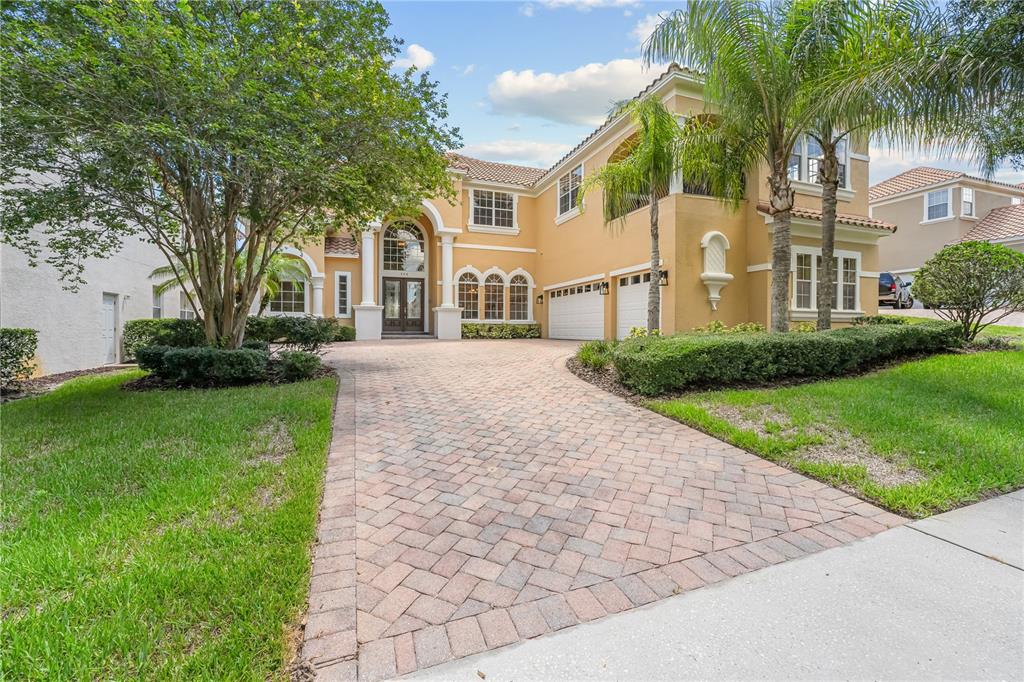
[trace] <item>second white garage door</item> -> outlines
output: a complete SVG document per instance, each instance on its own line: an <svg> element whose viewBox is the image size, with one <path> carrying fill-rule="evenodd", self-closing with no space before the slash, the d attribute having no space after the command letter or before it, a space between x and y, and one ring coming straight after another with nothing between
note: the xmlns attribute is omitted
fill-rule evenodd
<svg viewBox="0 0 1024 682"><path fill-rule="evenodd" d="M549 322L549 337L556 339L590 340L604 338L604 300L595 284L586 284L550 291Z"/></svg>
<svg viewBox="0 0 1024 682"><path fill-rule="evenodd" d="M619 277L617 284L616 337L621 340L628 337L631 328L636 327L646 328L650 277L650 272L624 276Z"/></svg>

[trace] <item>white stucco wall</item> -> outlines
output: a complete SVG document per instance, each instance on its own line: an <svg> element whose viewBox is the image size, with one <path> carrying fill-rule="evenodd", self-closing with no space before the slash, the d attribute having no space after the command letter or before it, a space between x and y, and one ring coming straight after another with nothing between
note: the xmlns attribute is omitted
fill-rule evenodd
<svg viewBox="0 0 1024 682"><path fill-rule="evenodd" d="M123 249L106 259L92 259L86 265L84 277L87 283L74 292L64 290L55 269L44 263L32 268L25 253L7 245L0 245L0 326L32 328L38 330L37 373L46 374L101 366L107 362L107 348L103 338L103 293L117 294L117 346L120 353L121 333L125 320L152 317L152 287L155 282L148 277L153 269L167 263L157 248L136 238L126 238ZM163 317L178 317L178 294L177 289L163 296Z"/></svg>

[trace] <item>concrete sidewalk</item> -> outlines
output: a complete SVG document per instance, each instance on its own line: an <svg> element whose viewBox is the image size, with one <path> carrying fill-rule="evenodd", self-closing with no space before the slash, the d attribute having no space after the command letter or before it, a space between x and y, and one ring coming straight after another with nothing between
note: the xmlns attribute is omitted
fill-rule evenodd
<svg viewBox="0 0 1024 682"><path fill-rule="evenodd" d="M1017 492L894 529L859 542L784 563L638 609L502 649L418 672L411 679L452 680L492 681L517 680L810 679L1024 679L1024 491Z"/></svg>

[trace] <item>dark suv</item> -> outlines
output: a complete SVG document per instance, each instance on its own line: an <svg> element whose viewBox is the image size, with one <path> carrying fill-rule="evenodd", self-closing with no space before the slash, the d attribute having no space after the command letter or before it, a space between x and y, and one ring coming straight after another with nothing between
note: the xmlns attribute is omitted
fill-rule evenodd
<svg viewBox="0 0 1024 682"><path fill-rule="evenodd" d="M879 305L889 305L896 309L911 308L914 302L910 292L910 284L898 276L888 272L882 272L879 277Z"/></svg>

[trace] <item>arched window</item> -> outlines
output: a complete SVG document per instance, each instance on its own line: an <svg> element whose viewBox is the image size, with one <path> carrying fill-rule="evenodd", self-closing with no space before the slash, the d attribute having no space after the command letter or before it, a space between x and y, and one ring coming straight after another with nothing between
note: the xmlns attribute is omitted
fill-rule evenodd
<svg viewBox="0 0 1024 682"><path fill-rule="evenodd" d="M505 287L504 280L499 274L491 274L486 278L484 288L484 319L491 320L500 320L504 319L504 291Z"/></svg>
<svg viewBox="0 0 1024 682"><path fill-rule="evenodd" d="M390 226L384 231L383 250L383 270L393 272L416 273L425 271L425 255L423 234L419 227L409 222L400 222Z"/></svg>
<svg viewBox="0 0 1024 682"><path fill-rule="evenodd" d="M530 319L529 310L529 284L526 278L522 275L514 275L510 281L509 308L509 320L524 321Z"/></svg>
<svg viewBox="0 0 1024 682"><path fill-rule="evenodd" d="M474 320L479 319L479 281L476 275L467 271L460 276L458 284L458 304L462 309L462 319Z"/></svg>

